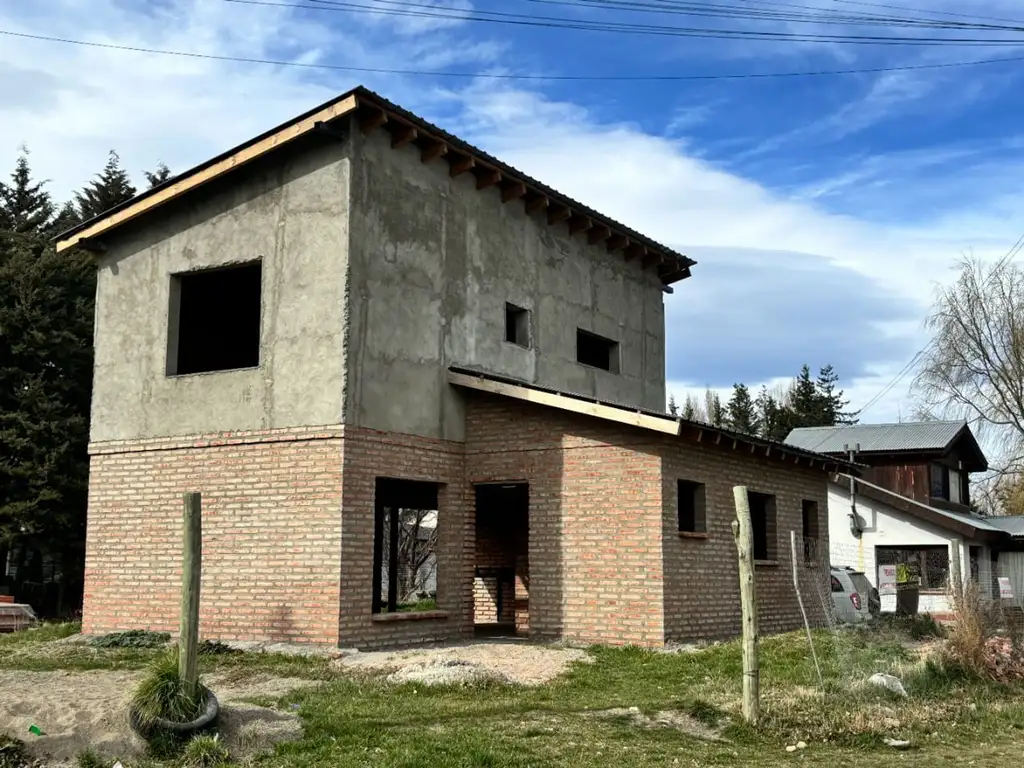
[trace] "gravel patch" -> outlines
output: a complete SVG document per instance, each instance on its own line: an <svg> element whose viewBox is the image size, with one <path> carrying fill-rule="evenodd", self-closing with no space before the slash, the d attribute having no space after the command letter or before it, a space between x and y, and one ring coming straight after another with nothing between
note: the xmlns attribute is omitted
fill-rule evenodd
<svg viewBox="0 0 1024 768"><path fill-rule="evenodd" d="M0 671L0 732L22 739L32 755L42 758L47 766L71 765L79 751L88 748L111 758L129 759L142 753L145 745L132 733L127 721L127 701L144 672L110 671ZM264 697L277 698L290 691L319 684L307 679L269 677L244 681L230 680L214 673L203 679L217 695L221 706L218 730L236 760L281 741L301 738L302 729L296 714L248 704L244 700ZM27 730L34 724L45 734L37 737Z"/></svg>
<svg viewBox="0 0 1024 768"><path fill-rule="evenodd" d="M334 663L345 669L384 675L389 682L421 682L425 684L440 684L474 682L485 680L496 680L526 686L533 686L545 683L566 672L569 666L576 662L588 663L594 660L584 651L572 648L544 646L517 641L490 641L428 647L397 651L355 652L345 655Z"/></svg>

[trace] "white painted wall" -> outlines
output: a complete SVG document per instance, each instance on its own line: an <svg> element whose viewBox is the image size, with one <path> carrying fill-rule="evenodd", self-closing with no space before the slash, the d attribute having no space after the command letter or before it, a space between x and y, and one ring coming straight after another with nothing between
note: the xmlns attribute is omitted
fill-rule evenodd
<svg viewBox="0 0 1024 768"><path fill-rule="evenodd" d="M862 536L856 538L851 531L849 486L830 483L828 498L830 557L832 566L850 566L863 571L873 586L878 587L875 546L925 546L946 545L952 551L953 542L959 541L961 546L961 572L966 579L970 574L969 547L978 543L904 513L883 503L857 495L857 511L864 524ZM941 612L949 609L944 595L921 594L919 612ZM882 611L895 611L895 596L882 596ZM989 554L987 548L983 548L981 554L982 566L988 562Z"/></svg>

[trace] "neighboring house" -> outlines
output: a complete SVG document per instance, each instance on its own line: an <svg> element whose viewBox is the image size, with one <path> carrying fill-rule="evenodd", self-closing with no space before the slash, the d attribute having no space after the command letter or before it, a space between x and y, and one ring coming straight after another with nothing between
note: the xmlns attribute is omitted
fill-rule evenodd
<svg viewBox="0 0 1024 768"><path fill-rule="evenodd" d="M740 632L732 486L750 487L762 630L780 632L802 623L790 572L789 531L820 528L830 473L849 470L842 460L665 415L664 293L688 275L695 262L546 186L361 87L245 143L60 236L57 247L92 249L98 265L84 632L177 628L182 492L203 492L202 635L212 638L268 639L365 647L465 637L485 623L538 638L647 645ZM436 609L407 610L419 587L400 588L402 562L410 510L436 523L435 551L423 561L436 588Z"/></svg>
<svg viewBox="0 0 1024 768"><path fill-rule="evenodd" d="M918 423L876 424L796 429L785 440L789 444L835 456L853 456L862 469L860 479L844 473L837 474L828 488L830 558L834 566L851 566L865 572L874 587L879 585L879 566L904 564L920 581L919 611L941 614L949 610L946 589L951 571L950 557L959 543L962 576L980 581L991 595L997 595L996 577L1009 574L1017 584L1014 591L1017 602L1024 593L1024 563L1016 564L1024 554L1007 527L1018 522L1016 518L986 518L971 512L969 474L987 469L987 462L966 421L932 421ZM882 612L895 610L895 596L882 595Z"/></svg>

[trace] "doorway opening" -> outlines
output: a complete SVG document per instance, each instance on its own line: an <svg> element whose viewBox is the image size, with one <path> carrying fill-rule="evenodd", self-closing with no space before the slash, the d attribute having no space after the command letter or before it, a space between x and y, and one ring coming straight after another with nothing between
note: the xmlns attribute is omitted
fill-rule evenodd
<svg viewBox="0 0 1024 768"><path fill-rule="evenodd" d="M529 630L529 574L528 553L529 531L529 488L527 483L496 483L476 485L476 555L474 581L474 621L477 634L502 636L527 635Z"/></svg>

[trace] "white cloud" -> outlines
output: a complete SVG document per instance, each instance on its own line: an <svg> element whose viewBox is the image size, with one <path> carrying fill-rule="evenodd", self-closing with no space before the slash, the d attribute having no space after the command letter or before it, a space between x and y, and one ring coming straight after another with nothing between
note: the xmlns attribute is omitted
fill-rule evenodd
<svg viewBox="0 0 1024 768"><path fill-rule="evenodd" d="M544 98L537 92L488 81L463 88L381 75L366 82L393 100L434 119L549 184L659 240L682 249L698 246L764 250L766 259L783 258L767 251L812 254L826 262L849 268L899 293L923 314L935 280L947 279L950 262L971 247L982 256L999 257L1019 235L1020 224L1004 213L1024 210L1020 194L1002 189L995 200L979 192L952 212L919 218L913 225L879 223L818 208L812 199L786 196L696 157L684 142L648 134L632 123L601 120L581 104ZM94 49L4 37L0 52L0 156L10 163L19 144L28 142L37 174L53 180L53 193L64 198L102 166L107 150L115 147L136 177L161 160L177 171L203 160L364 80L352 75ZM486 40L455 41L449 29L406 35L396 43L383 28L376 35L295 15L291 9L242 6L211 0L166 0L157 7L131 8L116 0L52 0L44 24L34 9L16 15L10 5L0 8L3 28L131 45L251 57L265 57L385 67L427 61L434 66L500 64L501 47ZM880 359L876 374L844 384L857 406L880 389L905 362ZM668 304L716 300L703 291L699 265ZM895 407L910 408L902 384L871 415L892 419ZM894 332L918 338L920 329L882 327L878 333ZM679 385L701 386L698 360L692 379ZM957 178L928 182L954 188ZM1019 167L1006 167L1005 176L1019 178Z"/></svg>

